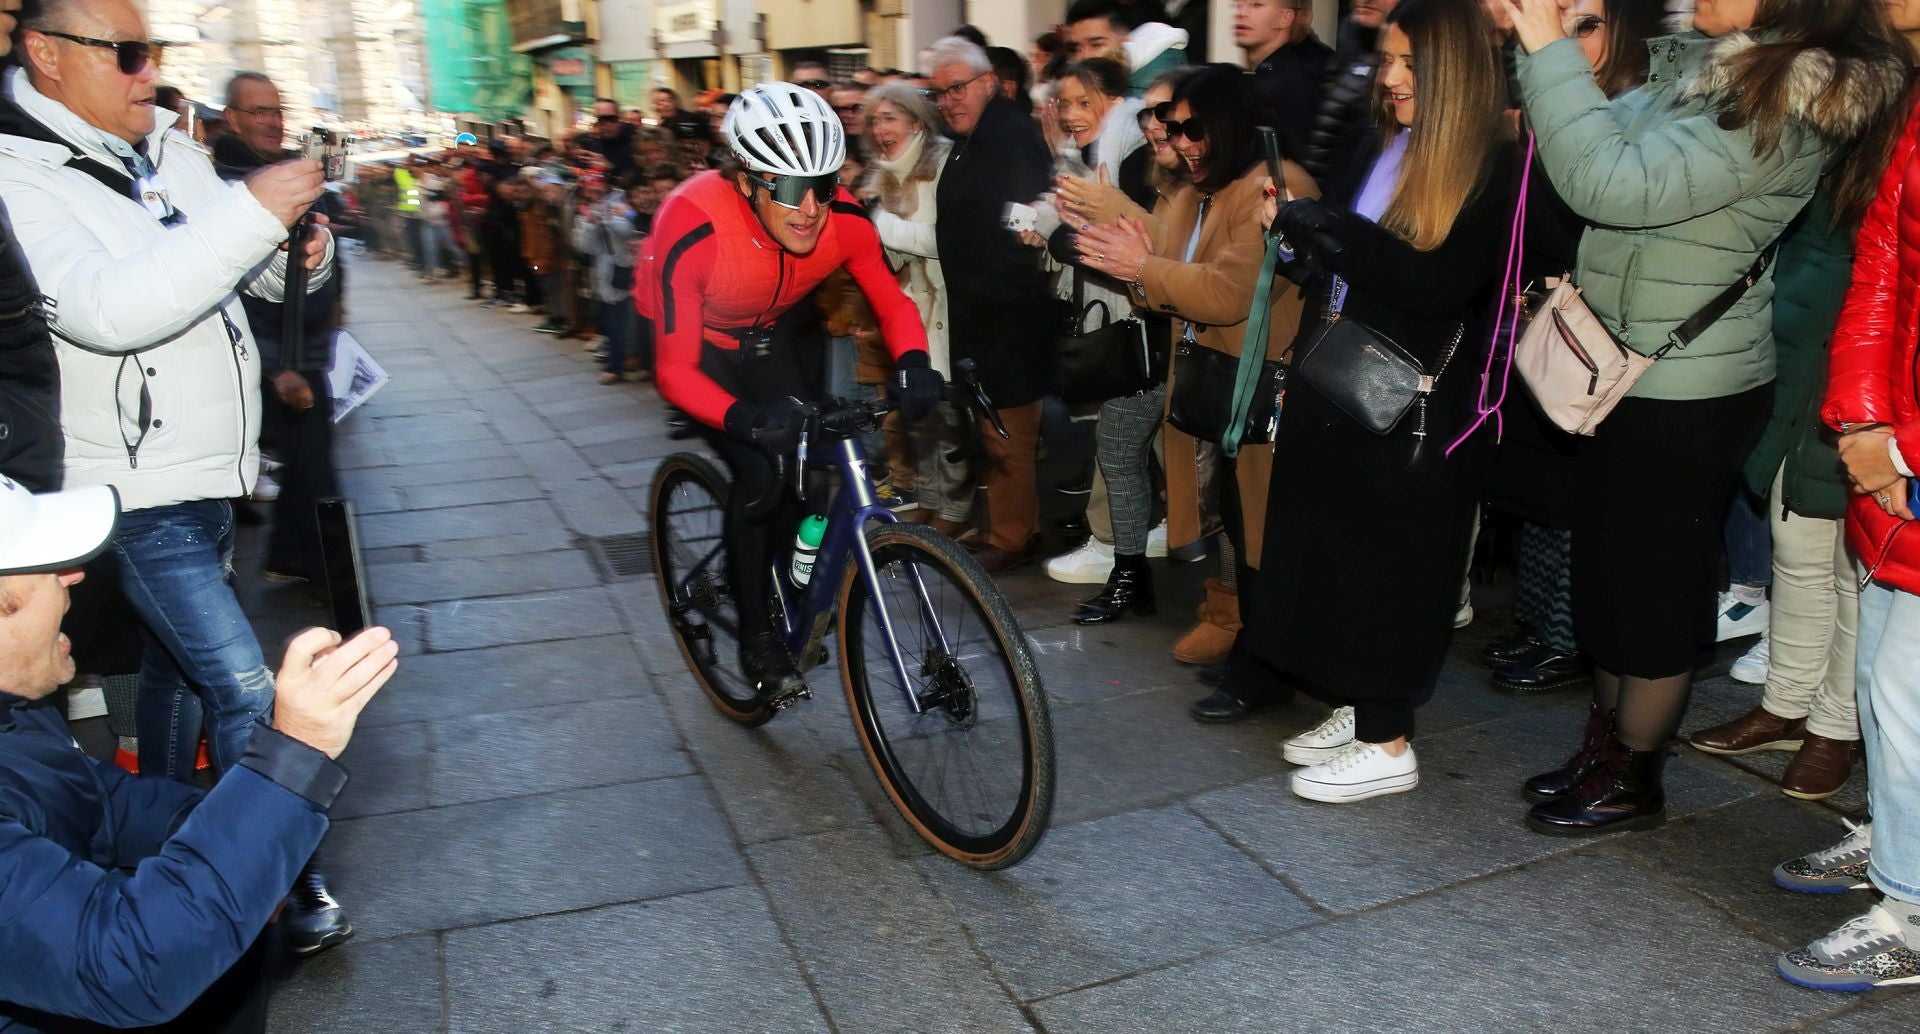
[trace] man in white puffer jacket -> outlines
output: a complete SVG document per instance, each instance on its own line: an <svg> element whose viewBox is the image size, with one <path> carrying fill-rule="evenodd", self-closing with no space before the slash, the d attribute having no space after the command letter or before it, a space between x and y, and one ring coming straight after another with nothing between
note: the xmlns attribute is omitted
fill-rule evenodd
<svg viewBox="0 0 1920 1034"><path fill-rule="evenodd" d="M202 718L216 774L239 763L255 723L272 709L273 681L249 624L226 580L234 530L229 498L250 494L257 475L261 402L259 357L237 292L279 301L285 284L287 230L324 190L319 163L301 160L269 167L243 183L223 183L204 149L170 127L176 116L153 105L157 64L144 18L131 0L43 0L25 13L17 68L7 71L0 103L0 189L19 247L39 286L60 369L66 486L112 485L126 510L112 545L128 599L142 619L145 645L138 716L142 773L191 781ZM303 256L315 289L332 275L332 238L322 230Z"/></svg>

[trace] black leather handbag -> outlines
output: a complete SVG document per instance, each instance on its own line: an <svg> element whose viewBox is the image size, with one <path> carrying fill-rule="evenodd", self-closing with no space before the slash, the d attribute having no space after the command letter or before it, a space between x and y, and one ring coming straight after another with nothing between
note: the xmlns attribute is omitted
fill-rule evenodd
<svg viewBox="0 0 1920 1034"><path fill-rule="evenodd" d="M1241 358L1210 348L1195 341L1182 340L1174 346L1172 388L1168 397L1167 423L1195 438L1221 445L1232 425L1236 382L1240 374ZM1264 445L1272 442L1286 386L1287 366L1278 360L1262 360L1250 406L1242 420L1237 445Z"/></svg>
<svg viewBox="0 0 1920 1034"><path fill-rule="evenodd" d="M1066 331L1056 347L1055 373L1060 399L1070 405L1098 403L1150 390L1161 381L1151 355L1145 322L1130 315L1116 320L1104 301L1085 302L1080 270L1074 269L1074 297Z"/></svg>
<svg viewBox="0 0 1920 1034"><path fill-rule="evenodd" d="M1387 435L1413 410L1417 410L1416 437L1426 436L1426 398L1432 393L1460 344L1465 325L1458 326L1436 372L1428 376L1422 364L1387 336L1361 322L1341 316L1336 306L1330 303L1328 320L1298 349L1293 365L1298 376L1347 416L1376 435ZM1339 280L1335 278L1334 295L1339 298Z"/></svg>

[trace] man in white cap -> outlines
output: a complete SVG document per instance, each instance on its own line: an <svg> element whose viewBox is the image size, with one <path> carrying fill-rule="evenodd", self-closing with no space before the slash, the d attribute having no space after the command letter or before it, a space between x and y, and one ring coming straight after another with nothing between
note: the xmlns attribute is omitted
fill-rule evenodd
<svg viewBox="0 0 1920 1034"><path fill-rule="evenodd" d="M279 673L273 723L256 723L244 754L210 792L163 778L137 778L81 752L49 696L75 673L61 621L82 564L106 547L119 520L116 490L98 486L39 496L0 476L0 774L0 959L0 1028L11 1032L153 1025L181 1018L177 1030L232 1030L235 1018L264 1022L264 990L238 962L260 956L249 951L328 828L327 810L347 780L334 759L345 748L360 711L396 669L397 647L387 629L370 628L345 643L332 631L311 628L292 638Z"/></svg>

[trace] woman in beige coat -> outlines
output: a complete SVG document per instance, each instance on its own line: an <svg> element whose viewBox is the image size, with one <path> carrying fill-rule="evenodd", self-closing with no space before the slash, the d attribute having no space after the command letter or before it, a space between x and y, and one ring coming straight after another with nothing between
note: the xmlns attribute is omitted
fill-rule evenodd
<svg viewBox="0 0 1920 1034"><path fill-rule="evenodd" d="M1238 356L1265 247L1260 221L1265 169L1253 148L1255 115L1237 67L1212 64L1177 85L1164 127L1170 142L1189 170L1189 180L1156 206L1153 221L1099 225L1082 232L1079 246L1092 265L1134 282L1135 300L1142 308L1174 316L1176 339L1189 331L1198 345ZM1164 430L1170 547L1186 545L1223 529L1237 558L1221 579L1210 579L1199 626L1176 643L1175 658L1190 663L1229 661L1220 690L1192 708L1197 721L1228 721L1244 716L1272 681L1245 668L1234 642L1241 618L1236 589L1258 569L1272 455L1271 445L1246 445L1232 459L1168 425ZM1280 280L1273 289L1270 334L1263 344L1268 359L1281 359L1295 335L1304 302L1298 287ZM1304 170L1287 162L1284 171L1294 197L1318 197L1318 189ZM1169 398L1180 389L1169 382Z"/></svg>

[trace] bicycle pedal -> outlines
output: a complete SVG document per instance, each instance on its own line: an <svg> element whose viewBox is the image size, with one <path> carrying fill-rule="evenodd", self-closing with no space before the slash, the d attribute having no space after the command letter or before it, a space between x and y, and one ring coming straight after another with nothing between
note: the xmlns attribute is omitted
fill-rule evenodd
<svg viewBox="0 0 1920 1034"><path fill-rule="evenodd" d="M797 674L782 677L771 689L762 684L758 687L766 699L767 704L776 711L784 710L800 700L811 699L811 693L803 677Z"/></svg>

